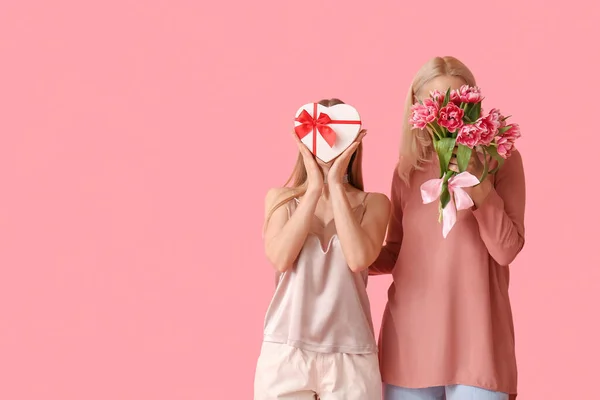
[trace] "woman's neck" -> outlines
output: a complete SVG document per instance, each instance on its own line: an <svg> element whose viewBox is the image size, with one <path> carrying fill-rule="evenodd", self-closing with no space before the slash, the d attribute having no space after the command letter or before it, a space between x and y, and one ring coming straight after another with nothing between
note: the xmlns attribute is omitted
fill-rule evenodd
<svg viewBox="0 0 600 400"><path fill-rule="evenodd" d="M324 182L327 182L328 175L330 170L330 165L326 165L320 164L319 167L322 173Z"/></svg>
<svg viewBox="0 0 600 400"><path fill-rule="evenodd" d="M330 194L331 187L325 180L323 188L322 196L325 200L329 200ZM344 179L342 184L345 192L352 190L352 185L348 182L348 178L345 174Z"/></svg>

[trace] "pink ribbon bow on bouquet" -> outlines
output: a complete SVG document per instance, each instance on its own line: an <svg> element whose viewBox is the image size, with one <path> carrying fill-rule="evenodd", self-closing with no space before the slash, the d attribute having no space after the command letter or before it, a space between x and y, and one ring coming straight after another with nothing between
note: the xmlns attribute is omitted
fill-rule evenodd
<svg viewBox="0 0 600 400"><path fill-rule="evenodd" d="M451 177L448 181L448 191L450 195L450 200L446 206L442 211L443 231L443 236L445 239L456 222L458 211L468 209L474 205L473 201L463 188L472 187L480 183L478 178L468 172L463 172ZM421 194L424 204L428 204L434 202L441 196L443 188L444 179L432 179L422 184L421 188Z"/></svg>

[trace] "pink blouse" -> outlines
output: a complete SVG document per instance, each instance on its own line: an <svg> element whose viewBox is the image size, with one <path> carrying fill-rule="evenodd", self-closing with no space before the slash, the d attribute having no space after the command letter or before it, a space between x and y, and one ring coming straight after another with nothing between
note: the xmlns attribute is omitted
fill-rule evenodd
<svg viewBox="0 0 600 400"><path fill-rule="evenodd" d="M469 385L511 394L511 400L517 396L517 373L513 321L508 293L509 283L509 265L524 246L525 183L521 155L515 151L495 176L495 187L478 209L459 211L456 224L445 240L442 236L442 227L438 220L438 203L423 205L420 194L420 185L427 180L438 177L439 165L436 160L423 171L413 172L410 187L403 182L395 171L392 186L392 215L385 246L376 262L370 269L370 275L393 273L393 282L388 291L388 302L384 313L379 343L381 371L384 382L398 386L416 388L457 384Z"/></svg>

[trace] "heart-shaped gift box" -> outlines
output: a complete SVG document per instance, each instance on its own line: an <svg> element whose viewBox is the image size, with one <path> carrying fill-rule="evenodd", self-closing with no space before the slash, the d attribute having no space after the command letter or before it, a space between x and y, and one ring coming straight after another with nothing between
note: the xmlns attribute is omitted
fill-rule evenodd
<svg viewBox="0 0 600 400"><path fill-rule="evenodd" d="M313 154L323 162L327 163L336 158L354 142L358 135L361 129L361 122L359 113L355 108L347 104L339 104L329 107L324 106L317 103L310 103L303 106L297 111L295 121L295 132L303 143L310 149Z"/></svg>

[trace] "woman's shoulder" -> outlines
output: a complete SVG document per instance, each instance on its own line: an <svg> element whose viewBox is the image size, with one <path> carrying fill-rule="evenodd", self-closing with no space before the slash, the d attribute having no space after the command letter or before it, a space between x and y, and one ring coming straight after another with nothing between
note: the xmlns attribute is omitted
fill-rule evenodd
<svg viewBox="0 0 600 400"><path fill-rule="evenodd" d="M375 201L385 201L385 200L389 201L389 197L385 194L380 192L365 192L365 196L366 202Z"/></svg>
<svg viewBox="0 0 600 400"><path fill-rule="evenodd" d="M392 197L399 195L402 192L410 188L411 184L409 183L414 179L414 175L419 172L420 168L416 170L413 167L409 168L403 164L403 160L401 158L394 167L392 174L392 180L391 184L392 188Z"/></svg>
<svg viewBox="0 0 600 400"><path fill-rule="evenodd" d="M515 148L511 152L509 156L505 159L498 171L497 175L501 177L504 176L520 175L523 174L523 161L521 153Z"/></svg>
<svg viewBox="0 0 600 400"><path fill-rule="evenodd" d="M268 205L273 205L278 203L286 199L292 199L297 194L297 190L293 188L287 187L276 187L268 190L265 199L265 203Z"/></svg>
<svg viewBox="0 0 600 400"><path fill-rule="evenodd" d="M386 194L378 192L365 192L365 198L364 202L366 207L372 206L373 207L388 207L391 203L389 198Z"/></svg>
<svg viewBox="0 0 600 400"><path fill-rule="evenodd" d="M363 205L364 220L368 219L371 221L376 221L386 226L387 224L391 210L391 202L387 195L379 192L366 192Z"/></svg>
<svg viewBox="0 0 600 400"><path fill-rule="evenodd" d="M508 157L507 161L511 161L514 163L518 163L518 164L522 163L522 155L520 151L516 148L514 148L511 153L510 157Z"/></svg>

